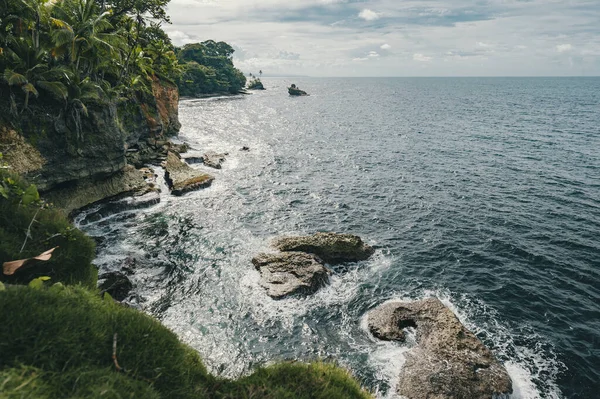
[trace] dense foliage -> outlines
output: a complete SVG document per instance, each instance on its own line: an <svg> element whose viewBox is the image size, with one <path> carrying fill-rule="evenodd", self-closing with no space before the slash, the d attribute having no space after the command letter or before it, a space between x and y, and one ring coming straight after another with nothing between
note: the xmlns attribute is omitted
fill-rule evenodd
<svg viewBox="0 0 600 399"><path fill-rule="evenodd" d="M234 50L228 43L209 40L201 43L188 44L176 50L177 57L182 67L182 73L178 81L180 94L184 96L196 96L211 93L238 93L246 85L246 77L242 72L234 67L232 59Z"/></svg>
<svg viewBox="0 0 600 399"><path fill-rule="evenodd" d="M166 33L161 28L161 24L169 21L164 8L169 0L0 0L0 106L15 118L24 112L33 104L51 104L59 107L64 118L72 118L77 126L86 115L89 103L150 94L153 76L179 84L182 95L190 96L220 92L236 93L245 86L246 77L232 65L233 48L226 43L209 40L175 49Z"/></svg>
<svg viewBox="0 0 600 399"><path fill-rule="evenodd" d="M168 0L0 0L0 100L14 117L25 112L33 102L58 105L65 117L73 118L77 123L87 112L87 105L91 102L101 102L120 97L129 97L137 93L150 92L153 75L174 81L181 72L170 40L159 25L167 19L164 8Z"/></svg>
<svg viewBox="0 0 600 399"><path fill-rule="evenodd" d="M16 175L0 170L0 265L5 262L34 257L52 248L57 247L49 261L24 266L12 275L6 276L0 272L0 282L26 284L34 278L45 276L51 277L51 282L62 282L68 284L81 284L90 288L95 288L97 277L97 270L91 263L95 254L93 241L83 233L72 226L62 213L41 203L35 186L28 184Z"/></svg>
<svg viewBox="0 0 600 399"><path fill-rule="evenodd" d="M370 397L347 372L331 364L286 363L259 369L249 376L236 381L224 380L208 374L195 351L181 343L175 335L157 321L142 313L115 303L109 298L104 299L86 290L61 286L52 286L48 288L9 287L0 291L0 317L4 326L0 332L0 397L123 398L246 398L297 399L310 398L335 399L366 398ZM115 332L117 334L116 347L116 360L122 369L119 373L112 359Z"/></svg>

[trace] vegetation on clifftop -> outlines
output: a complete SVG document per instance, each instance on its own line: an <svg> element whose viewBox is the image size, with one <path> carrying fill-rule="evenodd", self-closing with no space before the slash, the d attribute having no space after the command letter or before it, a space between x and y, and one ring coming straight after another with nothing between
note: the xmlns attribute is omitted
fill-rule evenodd
<svg viewBox="0 0 600 399"><path fill-rule="evenodd" d="M26 111L32 103L56 105L61 114L79 124L82 117L87 116L87 106L94 102L105 102L122 97L128 98L141 93L151 93L152 77L157 76L174 82L180 71L171 41L161 28L160 24L168 20L164 10L168 0L141 1L137 0L57 0L4 0L0 11L0 96L2 104L15 118Z"/></svg>
<svg viewBox="0 0 600 399"><path fill-rule="evenodd" d="M177 58L182 66L182 73L177 81L181 96L196 96L213 93L228 93L235 94L245 87L246 77L242 72L234 67L232 59L234 49L228 44L224 42L216 42L211 39L200 43L187 44L181 48L176 49Z"/></svg>

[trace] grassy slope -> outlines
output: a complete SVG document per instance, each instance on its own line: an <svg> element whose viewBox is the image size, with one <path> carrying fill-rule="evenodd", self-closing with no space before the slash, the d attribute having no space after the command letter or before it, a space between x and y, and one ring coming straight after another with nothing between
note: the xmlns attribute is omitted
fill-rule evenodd
<svg viewBox="0 0 600 399"><path fill-rule="evenodd" d="M347 372L331 364L286 363L259 369L249 376L235 381L218 379L208 374L195 351L180 342L174 333L149 316L109 300L103 300L93 292L81 288L56 285L49 288L38 289L12 286L0 292L0 316L3 326L0 330L0 398L40 397L133 398L345 398L366 398L370 397ZM118 334L117 355L119 363L126 371L122 373L117 372L111 359L114 332Z"/></svg>
<svg viewBox="0 0 600 399"><path fill-rule="evenodd" d="M0 194L0 263L35 256L58 245L51 260L18 270L13 277L0 274L0 399L33 398L115 398L193 398L338 399L370 397L346 371L331 364L284 363L256 370L253 374L235 381L220 379L208 374L196 351L181 343L176 335L150 316L107 299L101 299L96 290L97 270L91 263L94 257L94 245L91 239L71 225L60 212L43 206L37 200L27 204L24 193L30 186L18 177L0 170L0 181L7 198ZM36 289L23 285L39 276L50 276L52 285ZM117 333L117 359L124 372L117 371L112 358L114 333ZM25 234L31 223L30 237L22 251Z"/></svg>

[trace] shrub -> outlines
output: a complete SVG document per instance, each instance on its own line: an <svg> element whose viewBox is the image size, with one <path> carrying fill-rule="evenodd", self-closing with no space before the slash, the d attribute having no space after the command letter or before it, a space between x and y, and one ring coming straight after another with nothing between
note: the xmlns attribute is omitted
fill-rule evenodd
<svg viewBox="0 0 600 399"><path fill-rule="evenodd" d="M61 212L41 204L35 186L27 184L23 179L0 169L0 263L33 257L51 248L58 247L49 261L36 263L32 266L26 265L12 276L6 276L0 273L0 281L16 284L25 284L38 276L50 276L53 282L62 282L66 284L81 284L90 288L95 288L97 280L97 270L91 263L95 255L94 242L82 232L72 226Z"/></svg>

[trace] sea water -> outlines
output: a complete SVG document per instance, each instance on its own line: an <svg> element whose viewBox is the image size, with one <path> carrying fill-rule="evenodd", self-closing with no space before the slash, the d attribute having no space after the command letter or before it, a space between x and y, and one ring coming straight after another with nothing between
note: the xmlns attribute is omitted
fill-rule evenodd
<svg viewBox="0 0 600 399"><path fill-rule="evenodd" d="M163 190L161 203L147 209L103 215L100 206L78 215L78 225L92 236L101 237L97 262L102 271L119 269L125 259L135 259L136 295L130 302L158 318L198 351L213 374L235 378L258 366L288 359L335 359L380 397L394 397L394 387L406 353L415 344L414 335L404 344L377 341L366 331L365 314L384 301L438 296L503 361L513 380L515 398L595 398L600 390L600 78L461 78L369 79L265 78L266 91L246 96L182 101L179 109L182 128L178 139L191 145L190 157L210 150L229 153L221 171L194 164L217 178L211 187L176 198ZM336 268L330 285L311 296L275 301L267 296L250 259L260 252L269 251L272 238L293 234L311 234L320 230L357 234L378 250L371 260ZM286 89L292 82L311 94L307 97L291 98Z"/></svg>

